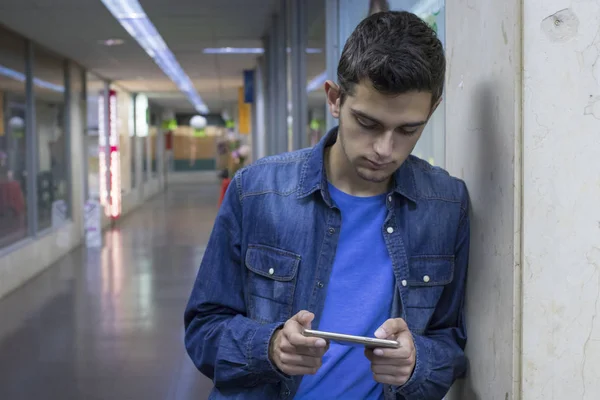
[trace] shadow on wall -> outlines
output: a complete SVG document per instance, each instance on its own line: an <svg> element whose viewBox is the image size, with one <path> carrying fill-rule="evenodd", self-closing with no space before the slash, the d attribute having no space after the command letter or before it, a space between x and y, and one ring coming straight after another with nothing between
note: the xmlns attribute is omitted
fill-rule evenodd
<svg viewBox="0 0 600 400"><path fill-rule="evenodd" d="M476 168L472 171L467 172L466 177L471 199L471 248L467 290L466 313L468 336L466 352L469 359L469 366L466 377L457 381L445 398L447 400L510 400L510 392L491 393L491 382L497 380L513 382L502 374L507 370L499 368L496 350L506 341L497 335L496 327L485 329L485 325L494 324L499 328L510 321L502 321L497 318L506 314L497 308L506 302L493 298L500 280L498 273L491 270L497 267L499 263L493 259L498 257L501 244L497 242L502 234L502 185L498 180L497 173L502 170L502 158L501 153L506 146L504 138L513 137L498 130L501 125L499 105L502 90L494 87L492 82L480 84L471 104L473 122L469 130L468 143L471 151L470 156L475 158L468 164ZM513 390L508 386L506 390Z"/></svg>

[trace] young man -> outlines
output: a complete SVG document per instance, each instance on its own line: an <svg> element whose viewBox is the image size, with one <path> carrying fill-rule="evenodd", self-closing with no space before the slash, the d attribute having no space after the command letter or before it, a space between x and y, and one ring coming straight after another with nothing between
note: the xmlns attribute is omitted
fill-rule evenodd
<svg viewBox="0 0 600 400"><path fill-rule="evenodd" d="M340 124L314 148L263 159L239 172L232 181L216 221L185 315L186 344L189 355L201 372L214 380L212 399L377 399L440 400L465 368L464 348L466 337L463 307L469 248L468 196L464 183L410 155L432 113L440 102L444 82L445 62L442 46L433 31L415 15L404 12L383 12L368 17L356 29L345 45L338 69L339 86L330 81L325 84L329 109ZM305 328L397 340L399 349L362 349L302 336Z"/></svg>

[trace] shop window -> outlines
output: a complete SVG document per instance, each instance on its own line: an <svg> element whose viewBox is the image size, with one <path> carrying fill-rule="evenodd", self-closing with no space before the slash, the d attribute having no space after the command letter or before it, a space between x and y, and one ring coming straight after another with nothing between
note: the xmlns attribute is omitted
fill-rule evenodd
<svg viewBox="0 0 600 400"><path fill-rule="evenodd" d="M37 173L35 177L37 186L37 193L36 204L38 208L38 231L59 226L65 222L69 213L69 187L70 181L68 160L70 153L68 147L65 93L65 60L52 54L39 46L35 46L33 65L34 77L35 114L38 154Z"/></svg>
<svg viewBox="0 0 600 400"><path fill-rule="evenodd" d="M0 248L13 244L27 236L28 215L27 198L28 177L27 172L28 141L26 133L27 125L25 75L26 45L25 40L0 27Z"/></svg>

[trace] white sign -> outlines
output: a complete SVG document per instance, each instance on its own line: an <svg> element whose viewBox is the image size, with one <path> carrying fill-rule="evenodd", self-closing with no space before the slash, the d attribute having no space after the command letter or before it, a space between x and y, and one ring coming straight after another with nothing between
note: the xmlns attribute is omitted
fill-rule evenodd
<svg viewBox="0 0 600 400"><path fill-rule="evenodd" d="M51 219L53 228L57 228L63 226L67 219L67 203L63 200L57 200L52 203Z"/></svg>
<svg viewBox="0 0 600 400"><path fill-rule="evenodd" d="M89 200L85 203L84 210L84 221L86 244L87 247L102 247L102 205L96 200Z"/></svg>

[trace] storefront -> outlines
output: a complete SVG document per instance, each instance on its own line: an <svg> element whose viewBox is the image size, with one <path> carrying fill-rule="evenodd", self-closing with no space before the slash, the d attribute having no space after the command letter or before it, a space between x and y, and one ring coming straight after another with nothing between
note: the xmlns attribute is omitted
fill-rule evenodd
<svg viewBox="0 0 600 400"><path fill-rule="evenodd" d="M28 237L43 234L47 231L59 228L71 218L72 206L71 198L70 121L70 65L67 60L0 27L0 250Z"/></svg>

